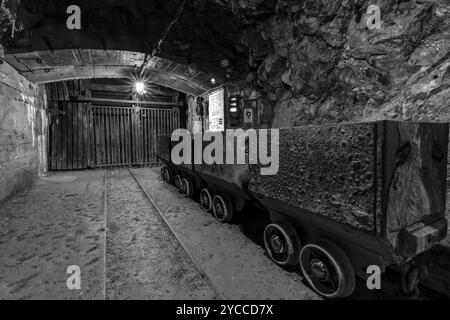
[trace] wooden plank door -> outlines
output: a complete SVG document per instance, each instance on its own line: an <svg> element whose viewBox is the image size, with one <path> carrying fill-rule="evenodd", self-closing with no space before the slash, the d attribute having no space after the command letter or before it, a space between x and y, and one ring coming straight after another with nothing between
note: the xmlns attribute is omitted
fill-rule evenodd
<svg viewBox="0 0 450 320"><path fill-rule="evenodd" d="M73 102L67 102L59 101L50 107L51 121L49 129L49 170L75 170L88 168L89 150L89 125L88 108L87 103Z"/></svg>

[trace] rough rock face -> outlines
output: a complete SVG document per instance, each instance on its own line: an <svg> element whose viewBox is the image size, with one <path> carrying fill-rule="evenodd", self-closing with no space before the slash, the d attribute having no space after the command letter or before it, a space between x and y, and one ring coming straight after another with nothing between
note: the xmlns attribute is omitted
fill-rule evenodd
<svg viewBox="0 0 450 320"><path fill-rule="evenodd" d="M242 43L250 48L250 63L257 66L251 77L252 85L266 91L275 108L274 127L386 118L421 120L441 120L446 121L450 119L447 103L450 91L450 2L443 0L417 1L384 1L312 0L292 1L280 0L273 9L274 13L268 18L255 17L251 26L243 33ZM370 4L377 4L381 10L381 29L369 30L366 24L366 10ZM262 1L239 1L239 8L234 9L243 15Z"/></svg>
<svg viewBox="0 0 450 320"><path fill-rule="evenodd" d="M222 78L224 70L219 63L226 58L229 62L232 75L235 70L246 63L246 54L242 47L236 46L239 42L239 24L229 8L210 0L193 0L189 1L177 0L154 0L150 1L134 0L116 0L112 1L92 0L79 0L75 2L52 0L2 0L0 8L0 42L5 48L5 53L29 52L34 51L84 48L88 49L121 50L145 53L149 55L155 50L157 56L190 66L190 73L194 74L200 70L213 74L218 81ZM67 7L72 4L79 5L81 12L81 30L68 31L66 25ZM183 8L176 23L172 23L181 8Z"/></svg>

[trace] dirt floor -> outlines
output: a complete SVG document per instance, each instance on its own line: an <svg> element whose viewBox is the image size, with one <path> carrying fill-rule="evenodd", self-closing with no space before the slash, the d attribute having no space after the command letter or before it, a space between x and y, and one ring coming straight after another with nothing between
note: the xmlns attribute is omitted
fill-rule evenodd
<svg viewBox="0 0 450 320"><path fill-rule="evenodd" d="M273 264L265 254L261 241L261 233L267 221L260 214L248 211L245 217L236 224L222 224L200 209L197 203L180 195L174 187L163 182L159 175L159 168L143 168L131 170L153 199L200 269L200 271L167 227L127 169L111 171L85 171L52 173L39 179L33 188L15 196L0 204L0 299L260 299L318 299L295 270L286 270ZM428 283L450 294L450 253L448 241L420 259L425 259L432 271ZM369 292L360 281L352 299L375 299L398 298L398 292L385 280L382 292ZM65 284L69 275L65 271L72 264L81 268L81 290L69 290Z"/></svg>
<svg viewBox="0 0 450 320"><path fill-rule="evenodd" d="M184 225L194 227L183 231L182 237L185 244L191 250L200 266L211 278L204 277L159 217L127 170L54 173L39 179L33 188L2 203L0 210L0 299L208 299L223 298L246 299L267 298L296 299L316 299L316 295L288 272L282 272L265 257L261 248L245 237L233 226L219 224L211 216L207 216L194 202L179 195L172 186L165 185L157 174L157 169L140 169L135 171L155 197L164 213L176 224L172 226L178 230ZM69 265L78 265L81 270L81 290L68 290L66 283L70 275L65 272ZM154 185L149 184L149 179L153 179ZM107 198L104 202L105 187Z"/></svg>
<svg viewBox="0 0 450 320"><path fill-rule="evenodd" d="M108 299L212 299L217 298L216 292L207 280L202 278L195 266L160 218L155 210L150 204L129 172L125 170L114 172L108 175L107 182L108 208L107 212L106 273L106 295Z"/></svg>
<svg viewBox="0 0 450 320"><path fill-rule="evenodd" d="M5 202L1 203L0 212L0 299L102 299L104 290L104 271L105 227L102 207L103 201L103 180L104 172L91 171L89 172L75 172L60 174L53 174L39 179L32 189L16 195ZM82 290L68 290L66 281L70 275L65 272L70 265L77 265L81 268Z"/></svg>
<svg viewBox="0 0 450 320"><path fill-rule="evenodd" d="M244 235L240 229L240 225L222 224L213 218L211 214L205 213L198 204L191 199L181 197L174 187L163 182L157 169L134 169L133 171L164 214L175 231L183 238L185 242L211 279L224 299L314 299L319 298L301 282L302 279L295 274L282 269L272 263L266 255L262 247ZM255 224L253 228L259 228Z"/></svg>

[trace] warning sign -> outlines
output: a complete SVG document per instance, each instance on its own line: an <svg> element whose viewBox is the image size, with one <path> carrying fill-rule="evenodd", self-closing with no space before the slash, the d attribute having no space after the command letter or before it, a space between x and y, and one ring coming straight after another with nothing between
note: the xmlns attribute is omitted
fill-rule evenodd
<svg viewBox="0 0 450 320"><path fill-rule="evenodd" d="M222 88L210 94L208 98L209 106L209 131L225 131L224 120L224 89Z"/></svg>

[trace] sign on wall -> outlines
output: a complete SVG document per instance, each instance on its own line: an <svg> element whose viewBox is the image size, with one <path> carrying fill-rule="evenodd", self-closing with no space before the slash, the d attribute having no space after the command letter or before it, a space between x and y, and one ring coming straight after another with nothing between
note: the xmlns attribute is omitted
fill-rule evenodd
<svg viewBox="0 0 450 320"><path fill-rule="evenodd" d="M253 109L251 108L247 108L245 109L244 110L244 123L247 124L253 124Z"/></svg>
<svg viewBox="0 0 450 320"><path fill-rule="evenodd" d="M225 92L223 88L222 88L210 94L208 98L209 104L209 131L225 131L224 118L224 104Z"/></svg>
<svg viewBox="0 0 450 320"><path fill-rule="evenodd" d="M249 100L244 100L243 117L243 121L244 129L254 128L258 128L258 100L256 99L247 99Z"/></svg>

